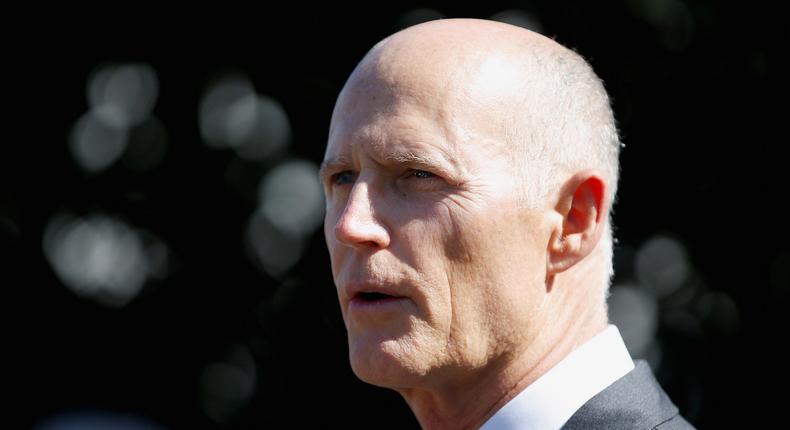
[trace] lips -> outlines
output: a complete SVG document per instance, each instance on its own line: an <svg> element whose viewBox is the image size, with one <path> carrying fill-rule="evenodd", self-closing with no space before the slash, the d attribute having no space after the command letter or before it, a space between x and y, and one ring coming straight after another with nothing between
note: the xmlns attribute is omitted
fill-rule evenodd
<svg viewBox="0 0 790 430"><path fill-rule="evenodd" d="M399 298L399 297L379 292L374 291L368 292L364 291L356 294L351 300L360 300L366 302L374 302L387 299L394 298Z"/></svg>
<svg viewBox="0 0 790 430"><path fill-rule="evenodd" d="M374 302L394 298L401 298L405 297L404 291L394 283L376 282L354 282L346 284L344 289L347 297L351 300L366 302Z"/></svg>
<svg viewBox="0 0 790 430"><path fill-rule="evenodd" d="M377 283L354 283L346 285L345 289L349 302L348 301L349 310L353 313L362 311L367 312L381 312L392 308L393 305L400 304L408 300L401 290L393 284Z"/></svg>

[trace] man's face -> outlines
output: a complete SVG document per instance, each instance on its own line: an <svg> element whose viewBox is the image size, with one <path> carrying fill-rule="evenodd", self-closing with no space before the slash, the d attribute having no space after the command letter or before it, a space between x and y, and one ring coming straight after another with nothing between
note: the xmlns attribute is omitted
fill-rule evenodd
<svg viewBox="0 0 790 430"><path fill-rule="evenodd" d="M533 339L545 286L547 229L540 211L524 209L510 150L497 134L493 113L467 98L462 99L451 90L401 84L382 86L373 81L345 90L333 116L323 172L327 208L324 229L342 313L348 333L351 365L357 376L370 383L393 388L462 383Z"/></svg>

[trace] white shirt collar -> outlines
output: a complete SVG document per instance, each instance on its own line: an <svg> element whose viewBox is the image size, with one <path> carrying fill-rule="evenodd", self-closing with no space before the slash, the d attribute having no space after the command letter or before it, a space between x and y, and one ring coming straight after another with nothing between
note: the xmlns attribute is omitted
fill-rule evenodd
<svg viewBox="0 0 790 430"><path fill-rule="evenodd" d="M553 429L560 429L571 416L592 397L632 370L635 366L615 325L609 325L606 329L573 351L547 372L512 399L483 424L480 430Z"/></svg>

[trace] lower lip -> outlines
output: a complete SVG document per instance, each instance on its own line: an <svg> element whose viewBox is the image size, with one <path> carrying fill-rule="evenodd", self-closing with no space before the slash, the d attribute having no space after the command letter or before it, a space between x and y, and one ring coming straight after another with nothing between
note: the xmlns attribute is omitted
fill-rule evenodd
<svg viewBox="0 0 790 430"><path fill-rule="evenodd" d="M369 301L359 298L354 298L349 303L349 312L377 312L381 313L398 309L408 300L404 297L390 297L373 301Z"/></svg>

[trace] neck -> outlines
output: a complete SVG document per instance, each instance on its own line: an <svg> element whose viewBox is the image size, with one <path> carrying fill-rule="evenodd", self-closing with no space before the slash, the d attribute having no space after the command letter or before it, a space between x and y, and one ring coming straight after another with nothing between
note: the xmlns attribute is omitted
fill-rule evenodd
<svg viewBox="0 0 790 430"><path fill-rule="evenodd" d="M588 303L576 302L576 306L563 300L557 300L547 309L554 320L546 323L532 342L520 351L491 360L486 367L460 382L455 381L444 386L427 389L417 388L406 388L398 390L412 410L423 429L477 429L508 402L558 363L579 346L605 329L608 323L604 308L590 307Z"/></svg>

